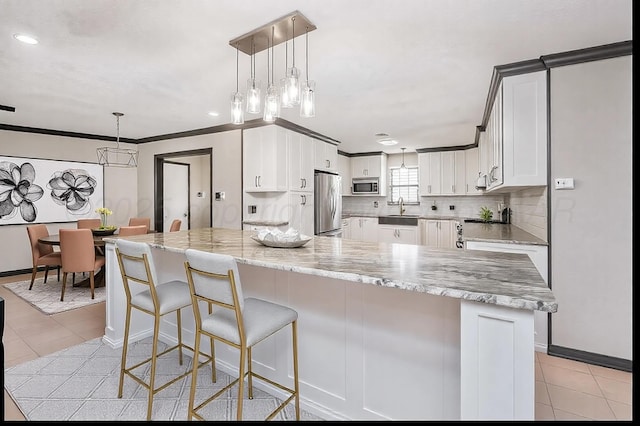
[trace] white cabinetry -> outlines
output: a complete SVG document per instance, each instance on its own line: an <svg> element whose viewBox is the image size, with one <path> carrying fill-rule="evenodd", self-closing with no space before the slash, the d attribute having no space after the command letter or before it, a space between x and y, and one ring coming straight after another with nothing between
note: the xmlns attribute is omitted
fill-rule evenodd
<svg viewBox="0 0 640 426"><path fill-rule="evenodd" d="M378 217L350 217L351 239L362 241L377 242L378 240Z"/></svg>
<svg viewBox="0 0 640 426"><path fill-rule="evenodd" d="M349 239L351 239L351 225L350 227L351 222L350 218L345 218L343 219L342 220L342 238Z"/></svg>
<svg viewBox="0 0 640 426"><path fill-rule="evenodd" d="M466 195L478 195L482 194L482 190L476 189L476 185L479 175L480 168L479 165L479 148L473 148L465 151L465 180L466 178L465 191Z"/></svg>
<svg viewBox="0 0 640 426"><path fill-rule="evenodd" d="M338 154L338 174L342 177L341 182L342 188L342 195L351 195L351 162L349 157L342 155Z"/></svg>
<svg viewBox="0 0 640 426"><path fill-rule="evenodd" d="M441 152L430 152L428 153L419 153L418 156L420 179L419 184L420 187L419 191L421 196L441 195Z"/></svg>
<svg viewBox="0 0 640 426"><path fill-rule="evenodd" d="M455 228L455 221L449 220L425 219L421 219L422 237L422 244L430 247L445 248L455 248L455 242L457 238Z"/></svg>
<svg viewBox="0 0 640 426"><path fill-rule="evenodd" d="M351 157L351 169L353 178L376 177L381 178L382 176L386 176L386 168L387 164L386 155L361 156Z"/></svg>
<svg viewBox="0 0 640 426"><path fill-rule="evenodd" d="M318 139L312 138L315 150L315 169L323 171L337 172L338 155L336 146L330 143L322 141Z"/></svg>
<svg viewBox="0 0 640 426"><path fill-rule="evenodd" d="M465 155L465 151L461 150L455 151L447 151L441 152L441 195L464 195L466 191L466 178Z"/></svg>
<svg viewBox="0 0 640 426"><path fill-rule="evenodd" d="M297 230L302 234L309 236L314 236L314 197L313 193L307 193L290 191L289 196L289 227Z"/></svg>
<svg viewBox="0 0 640 426"><path fill-rule="evenodd" d="M548 246L521 244L484 242L476 241L466 241L465 248L471 250L479 250L496 252L515 253L527 254L545 282L548 284ZM541 311L534 311L534 338L536 350L546 352L548 339L547 326L548 314Z"/></svg>
<svg viewBox="0 0 640 426"><path fill-rule="evenodd" d="M276 125L270 125L243 130L243 187L246 192L274 192L287 190L287 149L286 130Z"/></svg>
<svg viewBox="0 0 640 426"><path fill-rule="evenodd" d="M502 81L485 131L487 143L483 145L485 152L481 152L481 162L485 160L483 172L487 174L487 191L506 191L516 187L543 186L547 184L547 98L546 71L537 72L505 77Z"/></svg>
<svg viewBox="0 0 640 426"><path fill-rule="evenodd" d="M419 244L418 231L418 226L408 226L386 225L378 225L378 242L390 243Z"/></svg>
<svg viewBox="0 0 640 426"><path fill-rule="evenodd" d="M313 192L314 178L314 142L308 137L299 133L289 130L285 130L288 145L289 181L289 190L296 191Z"/></svg>

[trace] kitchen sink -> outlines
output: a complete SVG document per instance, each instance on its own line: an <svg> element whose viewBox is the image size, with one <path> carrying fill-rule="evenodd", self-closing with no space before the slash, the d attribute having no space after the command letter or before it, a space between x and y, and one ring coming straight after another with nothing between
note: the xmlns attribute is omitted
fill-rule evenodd
<svg viewBox="0 0 640 426"><path fill-rule="evenodd" d="M403 226L418 226L418 221L419 215L388 215L386 216L378 216L378 224L396 225Z"/></svg>

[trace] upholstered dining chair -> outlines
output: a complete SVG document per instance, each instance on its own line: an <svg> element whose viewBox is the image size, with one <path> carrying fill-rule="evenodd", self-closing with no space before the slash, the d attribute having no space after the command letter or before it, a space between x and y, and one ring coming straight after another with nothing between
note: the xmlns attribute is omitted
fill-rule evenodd
<svg viewBox="0 0 640 426"><path fill-rule="evenodd" d="M102 222L100 218L82 218L77 220L77 229L94 229L99 228L102 224Z"/></svg>
<svg viewBox="0 0 640 426"><path fill-rule="evenodd" d="M289 393L289 397L271 412L265 420L269 420L276 416L288 403L294 400L296 420L300 420L297 343L297 323L298 313L289 307L256 298L244 298L236 261L232 256L201 251L193 249L186 249L185 269L191 293L193 310L195 317L195 353L199 351L201 337L213 339L239 350L238 377L194 407L197 382L198 364L194 362L188 408L188 420L196 419L203 420L203 408L238 383L237 414L236 420L242 420L244 381L248 377L247 388L249 399L253 399L253 378L259 379ZM292 357L293 389L259 375L252 370L252 347L291 324L292 334ZM208 306L208 313L201 312L200 305Z"/></svg>
<svg viewBox="0 0 640 426"><path fill-rule="evenodd" d="M62 261L62 268L63 276L60 302L64 300L66 282L68 273L87 272L89 274L91 293L91 299L94 299L95 281L95 271L101 269L105 264L105 257L96 255L94 248L94 241L92 232L88 229L59 229L60 245L60 249Z"/></svg>
<svg viewBox="0 0 640 426"><path fill-rule="evenodd" d="M48 227L44 224L35 224L26 227L30 243L32 255L32 262L33 268L29 290L31 290L35 280L37 272L39 266L45 266L44 284L47 282L48 274L49 267L56 267L58 274L58 282L60 279L60 270L62 263L61 255L60 251L54 251L53 246L40 243L37 241L41 238L49 236Z"/></svg>
<svg viewBox="0 0 640 426"><path fill-rule="evenodd" d="M151 420L152 408L154 395L179 380L192 373L192 368L186 368L181 372L176 366L168 365L175 375L171 380L161 380L165 383L157 387L156 378L157 360L163 355L178 349L179 364L183 365L183 350L188 349L194 354L200 354L203 360L200 364L200 357L193 356L192 363L202 366L208 363L213 363L213 357L193 349L182 341L181 309L190 307L192 300L188 284L182 280L159 281L151 249L149 244L120 239L115 242L115 251L127 300L118 392L118 398L122 398L125 374L148 390L147 421ZM152 354L142 361L143 356L139 353L134 354L134 360L127 359L129 334L133 308L154 318ZM158 343L162 316L176 312L177 344L159 352ZM146 367L142 368L146 364L150 364L150 370ZM214 342L210 341L212 353ZM132 318L141 318L137 314ZM213 364L212 371L216 371Z"/></svg>
<svg viewBox="0 0 640 426"><path fill-rule="evenodd" d="M179 231L181 227L182 221L179 219L174 219L171 224L169 231L170 232L172 232Z"/></svg>
<svg viewBox="0 0 640 426"><path fill-rule="evenodd" d="M150 224L151 222L150 218L146 217L133 217L129 219L129 226L146 225L147 229L145 230L148 232L150 228Z"/></svg>
<svg viewBox="0 0 640 426"><path fill-rule="evenodd" d="M146 234L148 230L147 226L145 225L137 225L133 226L124 226L119 229L117 236L126 236L139 235Z"/></svg>

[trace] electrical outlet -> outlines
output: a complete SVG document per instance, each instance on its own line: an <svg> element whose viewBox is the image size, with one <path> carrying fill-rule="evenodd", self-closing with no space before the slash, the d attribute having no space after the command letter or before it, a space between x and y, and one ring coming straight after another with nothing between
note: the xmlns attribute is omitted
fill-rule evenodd
<svg viewBox="0 0 640 426"><path fill-rule="evenodd" d="M453 205L449 205L449 210L454 210L455 206Z"/></svg>
<svg viewBox="0 0 640 426"><path fill-rule="evenodd" d="M374 201L374 208L378 208L378 201Z"/></svg>
<svg viewBox="0 0 640 426"><path fill-rule="evenodd" d="M558 178L554 179L555 189L559 190L566 189L574 189L574 179L572 178Z"/></svg>
<svg viewBox="0 0 640 426"><path fill-rule="evenodd" d="M255 214L257 210L257 206L255 205L249 205L248 208L248 213L251 214Z"/></svg>

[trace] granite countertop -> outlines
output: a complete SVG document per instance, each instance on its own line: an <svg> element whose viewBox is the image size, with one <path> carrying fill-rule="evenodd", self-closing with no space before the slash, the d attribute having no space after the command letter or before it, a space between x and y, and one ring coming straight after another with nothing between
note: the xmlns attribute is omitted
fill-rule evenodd
<svg viewBox="0 0 640 426"><path fill-rule="evenodd" d="M462 237L464 241L474 241L491 242L548 246L547 242L511 224L491 223L478 223L462 222Z"/></svg>
<svg viewBox="0 0 640 426"><path fill-rule="evenodd" d="M419 245L376 243L371 243L338 238L316 236L303 247L287 249L265 247L250 238L256 232L219 228L204 228L168 233L159 233L127 237L127 239L148 243L151 247L182 253L188 248L231 255L240 263L275 269L425 293L529 310L536 310L553 313L557 311L556 299L526 254L504 253L454 249L437 249ZM116 242L117 238L104 238L107 243Z"/></svg>

